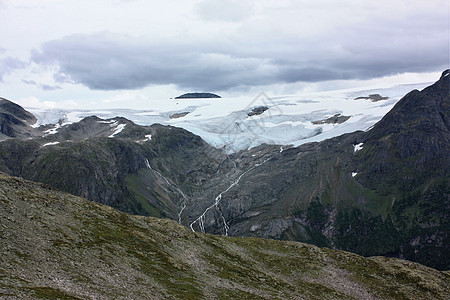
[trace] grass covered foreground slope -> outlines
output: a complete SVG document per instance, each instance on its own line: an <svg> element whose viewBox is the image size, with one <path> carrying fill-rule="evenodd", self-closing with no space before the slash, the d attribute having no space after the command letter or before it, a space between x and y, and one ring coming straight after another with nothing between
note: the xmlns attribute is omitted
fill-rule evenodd
<svg viewBox="0 0 450 300"><path fill-rule="evenodd" d="M264 299L448 299L450 295L450 274L417 264L397 259L377 257L365 258L348 252L331 250L301 243L249 238L226 237L195 233L173 221L129 215L103 205L51 189L47 186L13 177L0 172L0 298L11 299L171 299L229 299L233 298Z"/></svg>

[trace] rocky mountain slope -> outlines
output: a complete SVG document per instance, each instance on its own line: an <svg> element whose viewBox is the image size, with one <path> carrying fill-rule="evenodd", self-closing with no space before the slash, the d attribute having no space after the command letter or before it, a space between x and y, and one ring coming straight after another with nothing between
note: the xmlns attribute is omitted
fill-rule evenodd
<svg viewBox="0 0 450 300"><path fill-rule="evenodd" d="M42 136L27 140L16 138L0 142L0 170L16 176L46 183L65 191L136 214L170 218L193 230L224 235L259 237L301 241L350 251L368 256L379 255L401 257L444 270L450 269L449 233L450 229L450 157L449 129L450 119L449 76L447 70L437 83L421 91L413 91L400 100L384 118L369 131L350 133L318 143L309 143L297 147L266 145L232 154L212 147L196 136L182 129L159 125L139 126L123 118L103 119L89 117L70 125L63 124L37 128Z"/></svg>
<svg viewBox="0 0 450 300"><path fill-rule="evenodd" d="M380 122L367 132L357 132L324 141L278 151L274 146L265 146L231 157L240 166L238 187L226 190L231 185L224 180L215 194L219 199L211 194L209 203L198 209L195 204L186 206L186 215L195 210L194 217L189 220L192 229L222 234L306 241L319 245L348 250L365 255L381 255L402 257L443 269L450 269L449 239L450 225L450 134L448 127L450 117L449 74L446 70L438 82L420 92L414 91L405 96ZM221 201L211 209L212 199ZM254 163L244 164L246 156Z"/></svg>
<svg viewBox="0 0 450 300"><path fill-rule="evenodd" d="M382 255L402 257L443 269L450 269L449 238L450 222L450 134L448 125L450 121L449 74L446 70L438 82L420 92L414 91L405 96L384 118L369 131L352 133L318 143L307 144L296 148L285 149L278 154L272 146L272 155L266 156L265 163L254 168L248 167L244 177L240 178L239 187L222 194L218 208L224 216L211 209L193 226L197 230L223 234L226 230L228 234L306 241L319 245L343 249L366 255ZM250 152L251 156L258 157L260 151L270 149L268 145ZM186 213L190 212L192 206L188 206Z"/></svg>
<svg viewBox="0 0 450 300"><path fill-rule="evenodd" d="M174 221L129 215L99 204L52 189L47 186L0 174L0 297L6 299L163 299L228 299L232 298L263 299L446 299L450 297L450 274L414 263L391 258L376 257L366 258L347 252L327 249L301 243L249 238L227 237L196 233Z"/></svg>
<svg viewBox="0 0 450 300"><path fill-rule="evenodd" d="M109 205L131 213L176 219L186 196L176 184L191 173L195 173L196 181L207 176L225 155L202 141L199 137L179 128L157 125L146 127L139 126L123 118L104 120L94 117L88 117L79 122L64 126L57 124L55 128L40 127L42 136L31 139L10 139L0 143L0 170L16 176L47 183L66 192L85 197L90 200ZM197 160L197 155L202 155L202 160Z"/></svg>

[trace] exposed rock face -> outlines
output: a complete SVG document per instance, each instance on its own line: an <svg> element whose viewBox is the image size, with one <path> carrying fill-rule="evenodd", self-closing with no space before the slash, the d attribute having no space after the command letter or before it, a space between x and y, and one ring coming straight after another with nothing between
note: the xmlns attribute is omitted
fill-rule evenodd
<svg viewBox="0 0 450 300"><path fill-rule="evenodd" d="M268 109L270 108L266 106L257 106L259 107L255 107L250 110L247 114L249 116L261 115L263 113Z"/></svg>
<svg viewBox="0 0 450 300"><path fill-rule="evenodd" d="M349 119L350 119L350 116L343 116L340 114L335 114L334 116L327 118L323 120L314 121L311 123L316 125L319 124L339 124L343 123Z"/></svg>
<svg viewBox="0 0 450 300"><path fill-rule="evenodd" d="M215 94L211 93L206 93L202 92L204 93L187 93L177 97L174 99L183 99L200 98L221 98L221 97Z"/></svg>
<svg viewBox="0 0 450 300"><path fill-rule="evenodd" d="M345 299L349 298L364 299L449 299L450 274L411 262L380 257L366 258L348 252L332 250L301 243L258 239L221 237L196 233L169 220L134 216L67 194L50 189L44 185L0 174L0 295L6 299L145 299L212 299L221 298L244 299L252 298L273 299Z"/></svg>
<svg viewBox="0 0 450 300"><path fill-rule="evenodd" d="M188 114L190 113L188 112L180 112L182 113L177 113L170 115L171 120L172 119L181 118L187 115Z"/></svg>
<svg viewBox="0 0 450 300"><path fill-rule="evenodd" d="M363 99L365 100L369 100L373 102L377 102L383 100L387 100L390 98L388 97L383 97L379 94L372 94L367 97L358 97L353 100L359 100Z"/></svg>
<svg viewBox="0 0 450 300"><path fill-rule="evenodd" d="M365 140L377 148L377 156L372 158L378 161L377 166L381 171L389 172L400 167L397 163L406 164L414 170L419 171L431 168L442 170L444 174L450 173L450 158L448 154L450 150L450 97L449 93L450 81L447 70L438 82L420 92L415 90L407 94L366 136ZM395 162L387 158L398 155L400 159ZM431 166L430 163L437 163Z"/></svg>

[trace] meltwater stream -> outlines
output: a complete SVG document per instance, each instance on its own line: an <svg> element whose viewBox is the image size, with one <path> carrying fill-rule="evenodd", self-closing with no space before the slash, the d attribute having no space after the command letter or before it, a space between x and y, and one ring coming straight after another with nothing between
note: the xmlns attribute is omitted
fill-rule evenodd
<svg viewBox="0 0 450 300"><path fill-rule="evenodd" d="M218 211L221 217L223 223L224 233L225 236L228 236L229 226L227 223L225 218L222 212L218 206L222 198L222 195L229 191L231 189L238 184L243 176L254 169L262 165L271 159L269 158L260 163L261 164L256 164L252 167L246 171L244 172L233 182L231 184L228 188L221 192L219 194L215 199L213 204L210 206L206 208L206 209L197 219L190 223L189 227L190 225L191 230L195 232L194 228L193 227L195 223L198 223L199 229L200 227L201 232L205 233L205 227L204 223L206 218L205 216L208 211L214 208Z"/></svg>

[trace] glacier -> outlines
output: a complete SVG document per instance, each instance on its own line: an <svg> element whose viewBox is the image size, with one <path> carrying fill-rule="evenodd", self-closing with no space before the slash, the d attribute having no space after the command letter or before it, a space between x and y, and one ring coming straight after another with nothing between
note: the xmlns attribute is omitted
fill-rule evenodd
<svg viewBox="0 0 450 300"><path fill-rule="evenodd" d="M65 125L76 122L85 117L95 115L104 119L124 117L139 125L151 125L156 123L183 128L199 136L208 143L217 148L223 148L229 153L252 148L265 143L286 146L297 146L310 142L317 142L347 133L362 130L368 130L386 114L404 95L412 90L425 88L429 83L399 85L387 88L360 88L269 97L262 93L254 97L190 99L154 99L133 103L127 100L106 104L99 103L77 109L48 109L24 107L38 117L38 123L34 125L55 124L56 126L50 133L57 130L60 124ZM268 108L259 115L249 115L250 111L261 106ZM387 100L373 101L367 96L377 94L388 98ZM332 122L328 120L346 117L344 122ZM117 132L124 128L118 127Z"/></svg>

